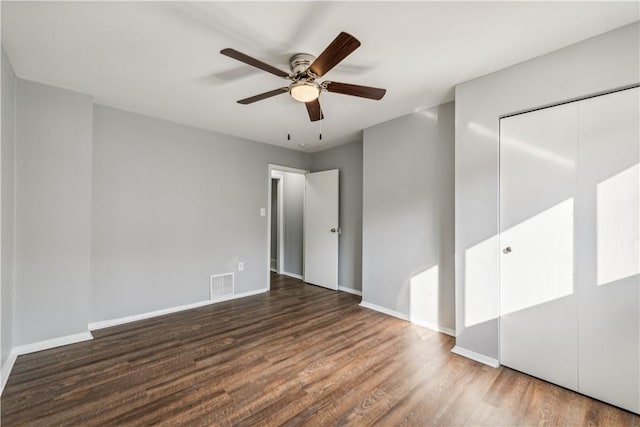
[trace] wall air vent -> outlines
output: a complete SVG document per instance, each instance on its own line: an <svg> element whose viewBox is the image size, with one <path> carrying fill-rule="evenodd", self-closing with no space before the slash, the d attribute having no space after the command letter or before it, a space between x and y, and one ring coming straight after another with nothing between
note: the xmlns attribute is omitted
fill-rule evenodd
<svg viewBox="0 0 640 427"><path fill-rule="evenodd" d="M234 272L226 273L210 276L210 300L215 300L223 298L234 295Z"/></svg>

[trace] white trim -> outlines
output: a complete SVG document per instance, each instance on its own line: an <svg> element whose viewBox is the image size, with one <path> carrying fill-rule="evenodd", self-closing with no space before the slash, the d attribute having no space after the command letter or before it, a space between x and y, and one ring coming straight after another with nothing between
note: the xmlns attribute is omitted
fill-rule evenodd
<svg viewBox="0 0 640 427"><path fill-rule="evenodd" d="M285 166L278 165L274 164L269 164L268 167L269 165L270 177L271 175L271 170L275 170L283 172L287 172L294 173L303 174L309 173L309 170L302 169Z"/></svg>
<svg viewBox="0 0 640 427"><path fill-rule="evenodd" d="M450 336L455 337L455 332L453 329L444 327L432 322L427 322L413 317L410 318L411 323L415 324L419 326L427 328L437 332L443 333Z"/></svg>
<svg viewBox="0 0 640 427"><path fill-rule="evenodd" d="M304 277L301 275L293 273L285 272L287 271L282 271L280 274L288 276L302 280L304 280Z"/></svg>
<svg viewBox="0 0 640 427"><path fill-rule="evenodd" d="M2 368L0 375L0 396L4 390L6 384L8 379L16 360L18 355L14 348L12 349L8 356L6 361Z"/></svg>
<svg viewBox="0 0 640 427"><path fill-rule="evenodd" d="M60 337L36 342L15 347L11 350L18 355L21 355L40 351L76 343L91 340L93 339L93 335L89 331Z"/></svg>
<svg viewBox="0 0 640 427"><path fill-rule="evenodd" d="M362 296L362 292L358 290L351 288L342 286L338 286L338 290L352 294L360 296Z"/></svg>
<svg viewBox="0 0 640 427"><path fill-rule="evenodd" d="M452 352L459 355L473 360L495 368L501 366L498 360L476 352L460 347L456 345L456 346L451 349L451 353Z"/></svg>
<svg viewBox="0 0 640 427"><path fill-rule="evenodd" d="M278 273L284 269L284 255L285 251L284 244L284 181L285 176L283 172L273 169L271 171L271 184L275 179L277 183L277 192L276 196L277 212L276 225L277 236L275 236L276 240L277 251L276 258L271 258L271 262L275 261L275 267L271 267L271 271ZM272 221L272 213L271 209L273 198L272 186L271 185L269 196L269 210L268 221L270 225ZM274 236L269 235L269 242L271 243ZM271 257L272 255L270 247L269 251Z"/></svg>
<svg viewBox="0 0 640 427"><path fill-rule="evenodd" d="M247 297L255 295L262 293L268 292L270 289L266 288L268 289L263 289L245 292L240 294L230 295L226 295L221 297L214 300L210 300L209 303L217 303ZM206 305L208 304L203 304Z"/></svg>
<svg viewBox="0 0 640 427"><path fill-rule="evenodd" d="M277 224L277 255L276 266L278 273L284 270L285 247L284 230L285 225L284 224L284 174L282 174L282 178L277 180L277 216L276 220Z"/></svg>
<svg viewBox="0 0 640 427"><path fill-rule="evenodd" d="M267 189L267 214L266 229L267 233L266 246L266 269L265 286L268 291L270 287L270 280L271 268L270 264L271 232L271 182L273 171L288 172L296 173L304 175L310 171L306 170L273 164L268 164ZM279 273L284 275L283 270L284 256L280 256L278 261L283 268L279 268ZM284 251L284 238L282 233L279 247L279 251ZM281 223L280 232L284 233L284 227ZM283 213L283 208L279 207L279 212ZM304 251L303 253L303 265L304 263ZM278 192L283 195L283 191ZM303 225L304 223L304 215L303 217ZM280 181L282 184L282 179Z"/></svg>
<svg viewBox="0 0 640 427"><path fill-rule="evenodd" d="M409 317L404 314L387 308L363 301L359 305L362 307L383 313L406 321L410 321Z"/></svg>
<svg viewBox="0 0 640 427"><path fill-rule="evenodd" d="M91 331L119 325L164 315L192 309L208 305L230 300L238 299L270 291L266 288L242 293L234 295L230 295L215 299L216 300L207 300L189 304L167 308L150 312L119 318L100 321L89 323L88 328Z"/></svg>
<svg viewBox="0 0 640 427"><path fill-rule="evenodd" d="M362 301L360 304L360 306L380 312L403 320L408 321L419 326L427 328L437 332L446 334L455 337L455 331L449 328L446 328L433 323L425 322L396 311L377 305ZM340 287L339 288L341 290L345 290Z"/></svg>
<svg viewBox="0 0 640 427"><path fill-rule="evenodd" d="M58 347L86 341L93 339L93 335L89 331L80 333L54 338L19 346L13 347L1 369L0 378L0 395L4 390L4 388L15 363L18 356Z"/></svg>

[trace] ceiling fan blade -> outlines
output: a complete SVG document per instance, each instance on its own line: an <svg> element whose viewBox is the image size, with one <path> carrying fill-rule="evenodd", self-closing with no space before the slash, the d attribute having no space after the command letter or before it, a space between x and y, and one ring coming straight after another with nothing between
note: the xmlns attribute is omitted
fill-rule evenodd
<svg viewBox="0 0 640 427"><path fill-rule="evenodd" d="M288 87L283 87L278 89L277 89L240 100L236 101L239 103L245 105L249 104L265 99L284 93L288 92Z"/></svg>
<svg viewBox="0 0 640 427"><path fill-rule="evenodd" d="M317 77L321 77L334 67L360 46L360 42L356 38L345 32L341 32L314 61L309 67L309 71Z"/></svg>
<svg viewBox="0 0 640 427"><path fill-rule="evenodd" d="M348 95L378 100L382 99L386 93L386 89L365 86L334 82L325 82L323 85L328 92L338 93Z"/></svg>
<svg viewBox="0 0 640 427"><path fill-rule="evenodd" d="M251 57L247 55L235 50L230 48L227 48L220 51L220 53L224 55L242 62L262 70L273 74L280 77L287 78L289 77L289 74L281 70L259 60Z"/></svg>
<svg viewBox="0 0 640 427"><path fill-rule="evenodd" d="M315 121L322 120L324 117L318 99L315 99L315 100L308 102L305 103L309 116L309 117L312 122Z"/></svg>

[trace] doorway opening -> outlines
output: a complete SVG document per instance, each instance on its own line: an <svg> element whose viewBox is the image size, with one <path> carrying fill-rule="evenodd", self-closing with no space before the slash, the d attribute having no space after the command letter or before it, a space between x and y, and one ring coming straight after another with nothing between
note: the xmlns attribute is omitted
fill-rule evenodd
<svg viewBox="0 0 640 427"><path fill-rule="evenodd" d="M267 277L269 288L273 288L272 278L283 275L299 279L304 279L304 211L305 189L305 175L309 171L281 166L269 165L268 188L268 262Z"/></svg>

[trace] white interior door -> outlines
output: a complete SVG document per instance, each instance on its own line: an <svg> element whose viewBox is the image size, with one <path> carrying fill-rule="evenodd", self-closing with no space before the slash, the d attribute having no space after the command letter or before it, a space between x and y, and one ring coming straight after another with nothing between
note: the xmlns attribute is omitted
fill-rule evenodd
<svg viewBox="0 0 640 427"><path fill-rule="evenodd" d="M306 174L304 223L304 282L338 290L338 250L339 226L339 169L325 171Z"/></svg>
<svg viewBox="0 0 640 427"><path fill-rule="evenodd" d="M577 139L577 106L573 103L502 119L500 125L500 241L502 250L500 266L500 363L573 390L577 390L577 299L574 287L574 216L576 187Z"/></svg>
<svg viewBox="0 0 640 427"><path fill-rule="evenodd" d="M579 130L579 186L577 216L578 229L577 236L579 311L579 392L640 414L640 200L640 173L639 169L640 151L640 90L635 88L581 101L578 106Z"/></svg>

